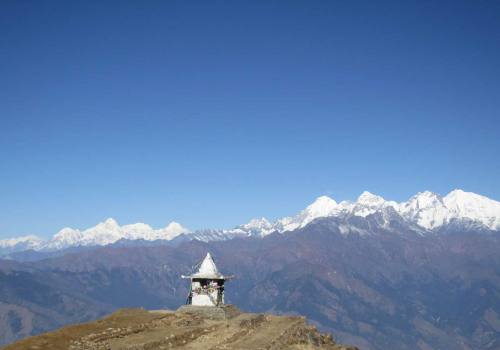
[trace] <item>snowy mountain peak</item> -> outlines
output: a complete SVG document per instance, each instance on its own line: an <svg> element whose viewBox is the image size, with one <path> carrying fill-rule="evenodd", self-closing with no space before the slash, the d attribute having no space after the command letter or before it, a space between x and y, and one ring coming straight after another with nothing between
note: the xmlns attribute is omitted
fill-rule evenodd
<svg viewBox="0 0 500 350"><path fill-rule="evenodd" d="M382 197L371 193L372 192L365 191L358 197L357 202L358 203L369 205L382 205L385 201L386 200Z"/></svg>
<svg viewBox="0 0 500 350"><path fill-rule="evenodd" d="M426 229L433 229L441 226L447 222L448 212L440 196L430 191L424 191L416 194L407 201L400 204L400 214L404 217L413 222Z"/></svg>
<svg viewBox="0 0 500 350"><path fill-rule="evenodd" d="M42 239L37 236L33 235L25 235L27 236L22 236L20 237L0 240L0 248L12 248L17 246L21 246L27 249L33 249L40 245L43 242Z"/></svg>
<svg viewBox="0 0 500 350"><path fill-rule="evenodd" d="M457 220L467 220L478 223L485 226L489 229L496 230L500 229L500 203L483 196L473 193L457 189L452 191L444 197L442 197L432 192L427 191L419 193L408 200L407 202L401 203L400 213L407 219L415 222L422 227L432 230Z"/></svg>
<svg viewBox="0 0 500 350"><path fill-rule="evenodd" d="M398 203L394 201L387 201L382 197L366 191L359 196L356 202L343 201L339 203L327 196L321 196L295 216L285 217L273 223L268 222L264 225L257 224L257 220L238 227L240 230L249 234L262 236L274 232L281 232L292 231L303 227L317 218L323 217L338 216L346 214L363 217L379 212L385 215L391 211L406 220L410 224L425 230L433 230L457 220L467 220L481 224L492 230L500 230L500 203L476 194L455 189L444 198L433 192L427 191L418 193L405 202Z"/></svg>
<svg viewBox="0 0 500 350"><path fill-rule="evenodd" d="M463 218L479 222L487 227L491 229L500 229L500 202L495 201L486 197L471 192L467 192L457 189L444 196L443 201L446 207L449 211L449 216L452 218Z"/></svg>
<svg viewBox="0 0 500 350"><path fill-rule="evenodd" d="M436 207L442 205L442 198L438 195L434 193L429 191L420 192L413 196L407 202L403 203L415 210L425 209L430 208Z"/></svg>
<svg viewBox="0 0 500 350"><path fill-rule="evenodd" d="M331 198L327 196L320 196L303 211L306 212L313 216L318 217L327 215L336 209L337 209L338 205L336 201Z"/></svg>
<svg viewBox="0 0 500 350"><path fill-rule="evenodd" d="M260 228L258 229L265 228L270 228L271 224L266 218L262 217L263 218L255 218L251 220L246 224L245 224L241 226L248 229L255 228Z"/></svg>
<svg viewBox="0 0 500 350"><path fill-rule="evenodd" d="M342 232L362 232L349 230L348 221L354 216L366 218L374 213L373 220L389 227L390 220L396 220L402 225L406 224L410 230L417 231L421 234L428 232L439 232L442 227L446 231L450 226L454 230L463 228L500 231L500 202L488 198L474 193L456 189L444 196L428 191L418 193L405 202L398 203L366 191L361 194L355 202L343 201L339 203L327 196L321 196L296 215L285 217L270 223L266 218L252 219L247 223L228 230L204 230L192 232L173 220L165 228L155 229L144 223L138 223L121 226L115 219L109 218L93 227L83 230L66 227L59 231L48 241L44 242L38 237L32 235L12 239L0 240L0 255L28 249L43 250L56 250L81 246L101 246L111 244L121 240L171 240L185 233L188 238L206 241L231 239L237 237L263 237L274 232L282 233L302 228L318 218L331 217L347 220Z"/></svg>
<svg viewBox="0 0 500 350"><path fill-rule="evenodd" d="M497 202L486 197L472 192L467 192L460 189L455 189L449 193L443 198L445 202L452 203L463 206L470 206L486 204L487 205L494 205L499 202Z"/></svg>
<svg viewBox="0 0 500 350"><path fill-rule="evenodd" d="M110 227L117 227L119 226L118 222L114 219L113 218L109 218L105 220L103 224Z"/></svg>
<svg viewBox="0 0 500 350"><path fill-rule="evenodd" d="M367 191L364 191L358 198L354 205L350 211L353 215L365 217L387 207L392 207L397 209L398 205L396 202L391 201L387 201L382 197L374 194Z"/></svg>
<svg viewBox="0 0 500 350"><path fill-rule="evenodd" d="M82 234L79 230L68 227L65 227L58 232L54 235L51 241L54 245L54 248L58 248L63 247L67 245L71 245L77 242L82 238Z"/></svg>
<svg viewBox="0 0 500 350"><path fill-rule="evenodd" d="M481 197L486 198L487 198L480 195L476 194L472 192L468 192L464 191L461 189L455 189L451 191L450 191L447 196L460 195L472 195Z"/></svg>
<svg viewBox="0 0 500 350"><path fill-rule="evenodd" d="M178 223L173 221L164 228L155 230L150 226L143 223L139 223L120 226L116 220L109 218L107 220L83 231L67 227L61 230L57 233L47 242L40 248L44 250L58 250L70 247L83 246L101 246L114 243L122 239L133 240L145 240L149 241L158 240L170 240L182 234L191 232Z"/></svg>
<svg viewBox="0 0 500 350"><path fill-rule="evenodd" d="M272 225L272 229L266 231L269 233L276 231L280 232L291 231L303 227L315 219L319 217L331 216L340 211L341 209L336 201L327 196L321 196L303 210L297 215L290 217L286 217L278 220Z"/></svg>
<svg viewBox="0 0 500 350"><path fill-rule="evenodd" d="M269 234L276 230L275 229L274 225L265 218L263 217L261 218L255 218L251 220L247 223L239 226L231 230L226 231L229 235L233 235L256 236L264 236Z"/></svg>
<svg viewBox="0 0 500 350"><path fill-rule="evenodd" d="M189 230L184 227L180 224L174 221L172 221L163 229L157 230L158 231L152 231L157 233L155 240L156 239L160 239L171 240L181 235L182 234L190 232Z"/></svg>
<svg viewBox="0 0 500 350"><path fill-rule="evenodd" d="M181 226L182 225L174 221L170 222L166 227L166 229L177 230L183 230L185 229Z"/></svg>
<svg viewBox="0 0 500 350"><path fill-rule="evenodd" d="M429 191L422 191L424 192L419 192L415 195L412 198L416 200L425 201L432 201L438 199L438 201L441 197L437 194L433 192Z"/></svg>
<svg viewBox="0 0 500 350"><path fill-rule="evenodd" d="M0 240L0 255L6 255L17 252L21 251L32 250L37 250L43 243L42 239L34 235L28 235L20 237Z"/></svg>

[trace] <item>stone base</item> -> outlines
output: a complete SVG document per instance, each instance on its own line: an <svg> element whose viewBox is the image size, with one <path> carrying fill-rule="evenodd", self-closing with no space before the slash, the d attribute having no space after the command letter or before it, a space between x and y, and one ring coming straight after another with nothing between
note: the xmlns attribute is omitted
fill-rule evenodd
<svg viewBox="0 0 500 350"><path fill-rule="evenodd" d="M237 316L242 313L236 306L229 304L218 307L214 306L204 306L184 305L179 308L176 312L186 313L190 313L202 316L203 317L216 320L220 320L229 319Z"/></svg>

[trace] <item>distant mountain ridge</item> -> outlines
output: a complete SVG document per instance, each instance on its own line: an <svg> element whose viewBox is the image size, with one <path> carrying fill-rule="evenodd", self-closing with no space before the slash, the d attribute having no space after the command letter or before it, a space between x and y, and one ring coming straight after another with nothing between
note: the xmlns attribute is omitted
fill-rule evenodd
<svg viewBox="0 0 500 350"><path fill-rule="evenodd" d="M100 247L76 249L33 262L0 260L0 345L69 324L93 320L116 309L126 307L142 307L148 309L176 308L185 302L189 284L179 276L190 272L195 264L209 251L213 254L220 270L237 276L227 287L227 302L249 311L305 315L323 330L336 334L339 340L367 350L462 349L494 350L500 347L500 235L458 231L451 231L447 234L418 234L407 227L406 222L391 206L366 216L344 215L319 218L303 227L286 234L271 234L258 239L250 237L211 241L207 243L196 240L183 241L176 245L155 242L132 245L131 241Z"/></svg>
<svg viewBox="0 0 500 350"><path fill-rule="evenodd" d="M321 196L299 213L294 216L285 217L272 222L265 218L253 219L247 223L231 229L211 229L192 231L173 221L164 228L154 229L145 223L139 223L120 226L114 219L110 218L105 221L83 231L67 227L62 229L47 241L33 235L9 239L0 240L0 255L29 250L42 251L56 251L76 247L104 246L124 240L135 241L157 241L190 240L194 239L207 242L226 240L238 237L263 237L273 233L284 233L302 228L318 218L330 217L345 218L351 217L364 218L379 213L382 219L381 225L389 225L384 220L395 220L412 231L421 234L446 231L447 226L469 230L486 231L500 231L500 202L488 198L474 193L456 189L443 197L435 193L428 191L418 193L405 202L397 203L366 191L361 194L355 202L345 201L338 202L327 196ZM357 232L363 235L363 232L344 225L342 229L344 233Z"/></svg>
<svg viewBox="0 0 500 350"><path fill-rule="evenodd" d="M137 240L152 241L163 240L170 241L183 234L189 233L190 231L178 223L174 222L169 223L165 228L155 229L148 225L143 223L139 223L120 226L116 220L109 218L103 222L95 226L82 231L68 227L64 228L54 235L50 240L46 241L34 235L31 235L12 239L0 240L0 254L18 252L27 250L44 251L56 251L76 247L99 246L104 246L116 243L122 240L128 240L133 241Z"/></svg>

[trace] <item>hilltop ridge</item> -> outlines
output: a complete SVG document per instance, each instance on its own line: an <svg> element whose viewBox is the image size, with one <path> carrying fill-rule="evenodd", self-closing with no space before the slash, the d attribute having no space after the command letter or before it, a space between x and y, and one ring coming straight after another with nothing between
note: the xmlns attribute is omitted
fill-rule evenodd
<svg viewBox="0 0 500 350"><path fill-rule="evenodd" d="M160 310L156 311L147 311L143 309L122 309L105 318L92 322L64 327L56 331L25 339L5 347L4 350L38 349L65 350L120 350L189 349L300 349L358 350L356 347L337 345L331 335L319 333L315 326L308 325L304 317L294 316L279 316L264 314L243 313L234 307L226 317L212 317L207 313L202 314L189 312Z"/></svg>

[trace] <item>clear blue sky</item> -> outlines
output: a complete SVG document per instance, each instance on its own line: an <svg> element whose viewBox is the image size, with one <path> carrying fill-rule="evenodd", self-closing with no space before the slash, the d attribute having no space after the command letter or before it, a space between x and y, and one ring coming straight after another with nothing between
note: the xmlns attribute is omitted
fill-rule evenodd
<svg viewBox="0 0 500 350"><path fill-rule="evenodd" d="M173 219L190 228L229 227L259 216L274 218L297 212L319 195L327 194L338 200L355 198L365 189L393 200L405 200L418 191L429 190L444 194L457 187L500 200L500 1L67 1L0 1L0 238L32 233L49 236L65 225L83 229L112 216L122 223L145 222L159 228Z"/></svg>

